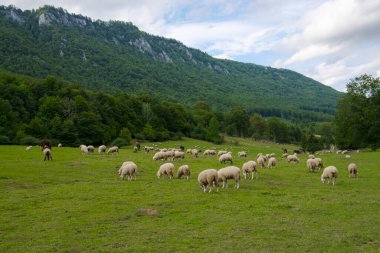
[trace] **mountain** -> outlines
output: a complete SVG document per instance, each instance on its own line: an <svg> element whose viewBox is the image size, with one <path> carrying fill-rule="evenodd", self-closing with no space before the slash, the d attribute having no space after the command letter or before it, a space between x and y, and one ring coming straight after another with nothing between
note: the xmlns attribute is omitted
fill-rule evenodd
<svg viewBox="0 0 380 253"><path fill-rule="evenodd" d="M36 10L23 11L13 6L0 6L0 68L5 70L36 77L56 76L91 89L115 93L122 91L137 93L149 93L166 100L180 102L189 106L198 101L208 101L211 106L218 110L225 110L239 106L251 113L258 112L265 116L278 116L293 120L308 120L315 121L326 120L334 113L337 99L341 96L340 92L293 71L227 60L216 59L199 50L187 47L178 41L151 35L140 30L130 22L92 20L81 15L71 14L61 8L45 6Z"/></svg>

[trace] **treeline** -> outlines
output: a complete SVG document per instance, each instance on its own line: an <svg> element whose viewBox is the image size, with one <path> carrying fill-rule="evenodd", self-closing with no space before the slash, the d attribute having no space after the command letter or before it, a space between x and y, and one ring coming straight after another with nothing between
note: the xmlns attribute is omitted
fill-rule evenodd
<svg viewBox="0 0 380 253"><path fill-rule="evenodd" d="M129 144L132 138L142 140L159 141L171 139L179 139L186 136L218 143L223 142L223 133L234 136L252 137L258 140L269 140L282 143L301 143L303 137L308 135L305 127L298 126L275 117L264 118L259 114L250 115L244 110L240 108L235 108L224 113L213 111L207 102L199 102L188 108L176 103L164 101L147 94L134 95L123 93L112 95L101 92L87 90L79 85L70 84L62 80L51 77L44 79L39 79L16 75L6 72L0 72L0 144L37 144L40 139L47 138L52 139L55 144L59 142L67 146L75 146L81 144L112 144L121 146Z"/></svg>

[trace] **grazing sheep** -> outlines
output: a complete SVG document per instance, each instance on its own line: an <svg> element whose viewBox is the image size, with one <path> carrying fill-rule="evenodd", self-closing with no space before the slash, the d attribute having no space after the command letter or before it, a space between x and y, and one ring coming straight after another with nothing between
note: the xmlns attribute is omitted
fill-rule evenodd
<svg viewBox="0 0 380 253"><path fill-rule="evenodd" d="M257 165L255 161L249 161L245 163L244 163L242 167L243 174L245 179L247 179L247 175L251 174L251 181L253 178L255 173L256 180L258 178L258 174Z"/></svg>
<svg viewBox="0 0 380 253"><path fill-rule="evenodd" d="M288 155L287 158L288 163L293 162L297 162L298 163L299 162L299 158L295 155Z"/></svg>
<svg viewBox="0 0 380 253"><path fill-rule="evenodd" d="M62 144L60 143L59 142L58 147L62 147Z"/></svg>
<svg viewBox="0 0 380 253"><path fill-rule="evenodd" d="M187 154L191 154L192 153L192 149L187 149L186 152Z"/></svg>
<svg viewBox="0 0 380 253"><path fill-rule="evenodd" d="M283 153L285 154L282 154L281 158L286 158L288 155L288 153Z"/></svg>
<svg viewBox="0 0 380 253"><path fill-rule="evenodd" d="M48 160L52 160L52 153L51 149L47 148L46 147L43 151L44 157L44 161Z"/></svg>
<svg viewBox="0 0 380 253"><path fill-rule="evenodd" d="M264 156L259 156L257 159L257 163L261 168L262 170L265 166L265 160Z"/></svg>
<svg viewBox="0 0 380 253"><path fill-rule="evenodd" d="M350 152L348 150L344 150L340 153L343 154L348 154Z"/></svg>
<svg viewBox="0 0 380 253"><path fill-rule="evenodd" d="M126 176L129 181L131 181L134 176L135 181L136 180L137 166L134 162L126 161L128 162L124 162L120 168L119 171L120 178L124 179Z"/></svg>
<svg viewBox="0 0 380 253"><path fill-rule="evenodd" d="M217 187L217 191L219 190L218 187L218 171L214 169L208 169L201 171L198 177L198 181L203 192L206 192L208 185L210 188L209 192L211 192L213 187L214 188Z"/></svg>
<svg viewBox="0 0 380 253"><path fill-rule="evenodd" d="M349 159L350 157L351 159L351 156L347 154L346 156L345 154L345 158Z"/></svg>
<svg viewBox="0 0 380 253"><path fill-rule="evenodd" d="M322 174L321 176L321 180L324 184L327 179L329 184L330 179L331 179L333 187L335 185L335 181L338 176L338 171L336 167L334 166L329 166L324 169Z"/></svg>
<svg viewBox="0 0 380 253"><path fill-rule="evenodd" d="M173 178L174 172L174 164L172 163L164 163L166 164L162 164L159 169L157 173L157 177L159 178L163 175L167 175L169 178Z"/></svg>
<svg viewBox="0 0 380 253"><path fill-rule="evenodd" d="M175 151L173 150L168 150L165 152L168 160L169 157L171 161L172 160L173 161L175 157Z"/></svg>
<svg viewBox="0 0 380 253"><path fill-rule="evenodd" d="M185 157L185 153L182 151L174 151L174 157L172 157L176 160L180 160L179 159L183 160Z"/></svg>
<svg viewBox="0 0 380 253"><path fill-rule="evenodd" d="M275 153L271 153L270 155L269 153L269 158L274 157L277 155Z"/></svg>
<svg viewBox="0 0 380 253"><path fill-rule="evenodd" d="M27 148L24 150L29 151L32 149L32 146L27 146L29 147L25 147Z"/></svg>
<svg viewBox="0 0 380 253"><path fill-rule="evenodd" d="M226 153L222 155L219 157L219 162L222 163L227 163L225 162L230 161L231 165L232 163L233 165L232 156L230 153Z"/></svg>
<svg viewBox="0 0 380 253"><path fill-rule="evenodd" d="M276 166L276 162L277 162L275 157L270 157L268 161L268 168L270 169L275 167Z"/></svg>
<svg viewBox="0 0 380 253"><path fill-rule="evenodd" d="M154 150L154 147L146 146L144 146L144 150L147 155L151 150Z"/></svg>
<svg viewBox="0 0 380 253"><path fill-rule="evenodd" d="M227 180L233 178L235 181L235 188L239 189L240 174L240 170L238 167L234 166L229 166L224 168L223 168L218 171L218 180L223 182L222 188L228 188L228 184Z"/></svg>
<svg viewBox="0 0 380 253"><path fill-rule="evenodd" d="M242 151L238 152L238 157L247 157L247 152L245 151Z"/></svg>
<svg viewBox="0 0 380 253"><path fill-rule="evenodd" d="M198 153L199 153L198 149L193 149L192 148L191 153L193 156L193 157L198 158Z"/></svg>
<svg viewBox="0 0 380 253"><path fill-rule="evenodd" d="M112 146L114 147L109 148L107 152L107 154L113 153L111 154L115 153L119 153L119 148L116 146Z"/></svg>
<svg viewBox="0 0 380 253"><path fill-rule="evenodd" d="M102 145L98 147L98 152L99 154L107 152L106 151L106 146L104 145Z"/></svg>
<svg viewBox="0 0 380 253"><path fill-rule="evenodd" d="M208 149L204 151L203 155L206 156L215 156L216 155L216 151L211 149Z"/></svg>
<svg viewBox="0 0 380 253"><path fill-rule="evenodd" d="M227 152L228 151L222 150L218 152L217 156L219 157L224 154L229 153Z"/></svg>
<svg viewBox="0 0 380 253"><path fill-rule="evenodd" d="M80 144L80 148L82 155L84 155L88 153L88 147L87 146L82 144L81 146Z"/></svg>
<svg viewBox="0 0 380 253"><path fill-rule="evenodd" d="M316 156L309 154L311 155L308 155L309 160L310 159L314 159L315 157Z"/></svg>
<svg viewBox="0 0 380 253"><path fill-rule="evenodd" d="M50 140L46 139L45 139L43 140L42 140L40 144L41 148L41 152L42 151L46 148L50 148L48 149L52 150L52 145Z"/></svg>
<svg viewBox="0 0 380 253"><path fill-rule="evenodd" d="M167 158L167 153L165 152L160 151L156 153L155 154L153 157L154 162L155 161L160 160L166 160Z"/></svg>
<svg viewBox="0 0 380 253"><path fill-rule="evenodd" d="M188 165L183 165L179 167L178 170L178 178L182 178L180 177L185 176L187 180L188 178L189 180L190 174L190 170Z"/></svg>
<svg viewBox="0 0 380 253"><path fill-rule="evenodd" d="M262 156L264 155L262 153L258 153L256 156L257 159L259 157Z"/></svg>
<svg viewBox="0 0 380 253"><path fill-rule="evenodd" d="M94 146L90 145L88 146L87 147L89 153L94 153L94 148L95 150Z"/></svg>
<svg viewBox="0 0 380 253"><path fill-rule="evenodd" d="M315 172L315 171L317 167L317 165L315 159L311 158L308 159L306 165L307 163L307 167L309 170L309 172Z"/></svg>
<svg viewBox="0 0 380 253"><path fill-rule="evenodd" d="M348 166L349 177L351 178L352 177L358 177L358 173L357 166L355 163L350 163Z"/></svg>
<svg viewBox="0 0 380 253"><path fill-rule="evenodd" d="M320 158L316 158L318 157L314 158L316 165L316 166L318 169L319 171L322 167L323 169L323 160Z"/></svg>
<svg viewBox="0 0 380 253"><path fill-rule="evenodd" d="M139 148L136 146L133 147L133 152L136 153L139 151Z"/></svg>

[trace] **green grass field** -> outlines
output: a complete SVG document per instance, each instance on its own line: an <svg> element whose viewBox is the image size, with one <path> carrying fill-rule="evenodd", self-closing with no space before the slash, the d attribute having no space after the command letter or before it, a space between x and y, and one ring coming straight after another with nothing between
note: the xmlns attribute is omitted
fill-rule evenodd
<svg viewBox="0 0 380 253"><path fill-rule="evenodd" d="M119 155L81 155L79 148L53 148L53 161L44 162L42 153L38 147L26 152L24 146L0 146L0 252L218 252L380 252L380 152L368 152L352 153L349 160L342 155L330 154L320 155L326 166L335 164L340 173L335 187L320 182L320 172L308 173L306 167L306 155L300 155L300 164L289 164L280 158L281 146L269 143L255 143L240 139L228 139L228 144L238 140L240 145L217 145L195 140L185 139L181 141L160 143L159 147L177 147L181 142L187 149L196 145L203 147L229 148L234 154L234 164L240 167L245 161L256 160L256 153L277 153L278 165L273 170L259 169L259 180L241 180L240 189L234 189L231 181L230 188L210 193L202 193L197 181L198 172L207 168L222 168L216 157L206 158L201 156L197 159L187 155L184 162L175 162L176 169L182 164L189 164L192 173L191 180L157 178L156 173L161 162L152 162L152 152L147 155L143 152L133 153L131 147L121 149ZM121 180L116 171L125 160L135 161L139 170L136 181ZM359 179L348 178L347 165L353 161L359 166ZM159 215L150 215L138 210L147 208L156 210ZM248 158L237 158L237 151L248 150ZM288 146L291 151L295 147Z"/></svg>

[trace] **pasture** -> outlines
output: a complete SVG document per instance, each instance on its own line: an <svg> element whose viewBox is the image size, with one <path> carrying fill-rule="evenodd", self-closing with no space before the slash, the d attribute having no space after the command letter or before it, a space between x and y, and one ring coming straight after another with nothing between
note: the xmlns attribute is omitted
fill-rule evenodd
<svg viewBox="0 0 380 253"><path fill-rule="evenodd" d="M321 183L320 176L322 172L309 173L306 167L306 155L299 155L300 164L289 164L281 157L281 146L270 143L257 143L239 139L228 139L229 144L218 145L185 138L184 140L160 143L158 147L177 148L182 143L187 149L199 145L201 149L215 147L219 150L228 147L233 153L234 165L241 167L245 161L256 160L256 153L276 153L277 165L274 169L259 169L259 180L241 180L239 189L233 189L234 182L230 181L228 190L219 188L219 192L202 193L197 180L199 172L208 168L221 168L227 166L217 162L217 157L204 157L194 158L187 154L184 161L174 162L176 169L183 164L189 164L191 172L190 180L157 178L156 173L162 162L153 162L153 151L146 156L143 151L134 154L131 147L122 148L118 155L81 155L79 148L53 147L53 161L44 162L39 146L25 152L25 146L0 146L0 252L301 252L358 252L379 252L380 242L380 152L368 152L352 153L349 160L344 155L330 154L319 155L324 161L324 166L335 165L340 173L335 187ZM137 181L120 180L116 171L125 160L134 161L138 166ZM354 161L359 167L359 178L348 178L347 165ZM237 158L237 152L243 150L248 152L248 158ZM287 146L289 151L296 147ZM238 141L240 145L231 145Z"/></svg>

